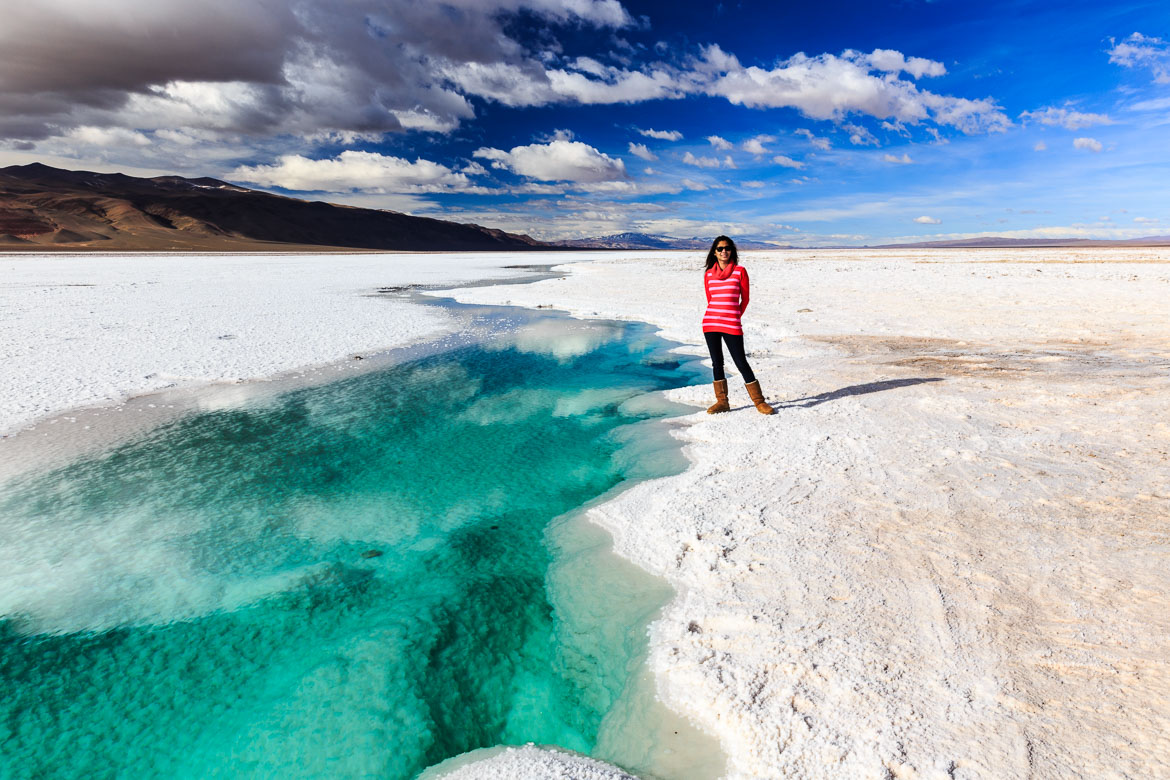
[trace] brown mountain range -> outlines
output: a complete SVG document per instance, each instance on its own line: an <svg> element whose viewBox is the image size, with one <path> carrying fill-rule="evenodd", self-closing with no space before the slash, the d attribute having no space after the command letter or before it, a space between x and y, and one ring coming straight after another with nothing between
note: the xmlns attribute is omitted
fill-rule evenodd
<svg viewBox="0 0 1170 780"><path fill-rule="evenodd" d="M306 201L247 189L211 178L188 179L176 176L141 178L124 175L63 170L36 163L0 168L0 250L221 251L372 250L426 250L435 251L556 249L532 238L472 224L462 224L393 212Z"/></svg>

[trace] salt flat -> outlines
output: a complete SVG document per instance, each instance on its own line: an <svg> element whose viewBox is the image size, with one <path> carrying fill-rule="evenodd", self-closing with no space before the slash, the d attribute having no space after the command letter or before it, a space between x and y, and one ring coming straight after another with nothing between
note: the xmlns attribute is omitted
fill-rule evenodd
<svg viewBox="0 0 1170 780"><path fill-rule="evenodd" d="M779 415L760 417L732 375L732 414L683 417L682 437L693 466L682 475L635 486L592 512L615 536L618 552L672 581L680 594L652 629L651 656L663 700L721 739L732 777L1170 777L1170 371L1170 250L1056 250L818 250L744 254L754 298L745 318L750 358ZM521 255L186 258L2 258L0 345L5 356L0 431L11 431L54 413L157 389L267 376L433 336L452 325L402 301L364 297L381 286L505 276L507 263L570 262L583 256ZM456 291L459 300L563 307L576 315L650 321L700 355L701 253L592 253L549 282ZM706 406L710 388L676 390L673 397Z"/></svg>
<svg viewBox="0 0 1170 780"><path fill-rule="evenodd" d="M692 416L682 434L693 467L682 475L636 486L592 514L615 534L617 551L670 580L681 594L652 628L652 659L664 700L721 739L733 777L1170 777L1170 305L1170 251L1152 249L1062 250L799 251L743 254L752 279L752 302L744 319L750 359L779 415L760 417L732 376L733 414ZM646 320L700 354L701 254L629 255L566 268L564 278L523 286L459 291L460 300L557 306L578 315ZM675 391L679 400L709 404L708 387Z"/></svg>
<svg viewBox="0 0 1170 780"><path fill-rule="evenodd" d="M503 266L526 262L525 256L511 253L260 255L0 255L3 280L0 284L0 350L5 366L0 382L0 433L7 433L53 413L81 406L115 403L127 397L167 388L255 379L344 359L348 353L388 348L430 338L454 327L454 321L400 300L368 297L382 286L460 283L476 279L513 277L522 273Z"/></svg>

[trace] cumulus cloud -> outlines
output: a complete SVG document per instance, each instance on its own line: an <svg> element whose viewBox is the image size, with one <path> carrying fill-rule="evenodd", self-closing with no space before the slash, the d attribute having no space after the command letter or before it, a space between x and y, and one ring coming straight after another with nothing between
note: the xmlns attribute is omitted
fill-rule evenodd
<svg viewBox="0 0 1170 780"><path fill-rule="evenodd" d="M859 146L864 145L869 145L878 146L880 141L866 128L862 126L854 124L845 124L842 129L850 133L849 139L851 144ZM930 130L937 132L934 128L927 128ZM936 134L936 141L938 139Z"/></svg>
<svg viewBox="0 0 1170 780"><path fill-rule="evenodd" d="M1020 119L1026 121L1035 121L1048 126L1060 126L1070 130L1076 130L1096 124L1113 124L1113 120L1104 114L1094 113L1083 113L1064 107L1049 107L1042 110L1032 111L1025 111L1020 114Z"/></svg>
<svg viewBox="0 0 1170 780"><path fill-rule="evenodd" d="M652 129L639 129L638 132L644 136L654 138L658 140L675 141L681 140L684 136L681 132L672 130L670 131L663 131Z"/></svg>
<svg viewBox="0 0 1170 780"><path fill-rule="evenodd" d="M637 157L647 161L654 161L658 159L657 155L650 151L647 145L630 142L628 148L629 152Z"/></svg>
<svg viewBox="0 0 1170 780"><path fill-rule="evenodd" d="M763 144L770 143L776 140L775 136L761 134L747 140L742 143L741 148L745 151L758 157L771 153Z"/></svg>
<svg viewBox="0 0 1170 780"><path fill-rule="evenodd" d="M1146 68L1153 74L1155 83L1170 84L1170 44L1161 38L1148 36L1135 32L1120 42L1111 39L1112 46L1109 51L1109 62L1129 68Z"/></svg>
<svg viewBox="0 0 1170 780"><path fill-rule="evenodd" d="M882 158L885 162L899 164L910 164L914 161L904 152L900 157L889 153L885 153Z"/></svg>
<svg viewBox="0 0 1170 780"><path fill-rule="evenodd" d="M728 151L733 148L733 144L721 137L716 135L707 136L706 140L717 150Z"/></svg>
<svg viewBox="0 0 1170 780"><path fill-rule="evenodd" d="M916 79L925 76L940 76L946 73L945 67L942 63L919 57L906 58L900 51L877 49L871 53L857 58L861 61L867 62L874 69L889 73L907 72ZM856 53L846 51L846 56Z"/></svg>
<svg viewBox="0 0 1170 780"><path fill-rule="evenodd" d="M589 145L578 141L556 140L547 143L513 147L510 151L484 147L474 153L474 157L489 160L493 168L506 170L528 178L544 181L560 181L594 183L617 182L628 178L624 163L621 159L612 158Z"/></svg>
<svg viewBox="0 0 1170 780"><path fill-rule="evenodd" d="M425 4L412 0L298 0L293 4L262 0L112 0L99 4L75 0L41 0L7 7L0 31L0 138L24 145L74 135L76 145L135 151L137 161L176 163L169 150L181 147L208 160L231 147L237 159L312 149L314 144L380 140L386 132L451 132L476 116L477 99L518 107L560 103L609 104L709 95L754 108L791 107L811 118L840 120L856 113L904 125L936 123L968 132L997 130L1011 124L992 100L945 96L921 89L914 80L946 73L941 63L891 50L793 56L767 68L747 67L715 45L667 59L668 47L654 48L663 61L645 61L648 52L617 43L622 52L598 51L592 56L568 56L555 36L559 26L607 31L638 24L617 0L451 0ZM518 14L539 24L541 36L522 39L513 22ZM680 131L648 129L639 133L665 142L682 140ZM852 129L853 143L875 143L863 129ZM1120 49L1113 56L1128 61L1145 56ZM756 138L749 152L767 154L766 142ZM724 152L731 143L714 135L708 141ZM1126 46L1149 47L1153 38L1127 42ZM188 133L157 144L163 133ZM810 136L810 142L828 149L828 141Z"/></svg>
<svg viewBox="0 0 1170 780"><path fill-rule="evenodd" d="M1136 217L1132 220L1136 223L1141 224L1149 224L1158 223L1160 220L1152 218L1140 217Z"/></svg>
<svg viewBox="0 0 1170 780"><path fill-rule="evenodd" d="M925 224L936 225L941 223L941 220L928 216L918 216L913 221L920 224Z"/></svg>
<svg viewBox="0 0 1170 780"><path fill-rule="evenodd" d="M689 151L684 154L682 161L683 163L697 167L704 168L718 168L723 167L733 169L737 167L731 157L727 156L722 160L712 157L697 157Z"/></svg>
<svg viewBox="0 0 1170 780"><path fill-rule="evenodd" d="M821 150L828 151L831 147L831 142L826 138L817 136L810 130L803 128L793 132L797 135L800 135L808 139L808 140L813 147Z"/></svg>
<svg viewBox="0 0 1170 780"><path fill-rule="evenodd" d="M704 94L723 97L735 104L756 108L792 107L813 118L838 120L855 113L911 124L929 121L952 126L965 133L1004 130L1013 123L990 98L975 100L945 96L924 90L887 69L908 70L911 74L932 75L944 72L926 62L912 64L903 58L900 66L894 56L899 54L882 49L868 55L849 50L839 55L825 53L812 57L800 52L770 69L741 65L734 55L723 51L717 44L703 48L702 56L695 66L695 80Z"/></svg>
<svg viewBox="0 0 1170 780"><path fill-rule="evenodd" d="M706 93L754 108L792 107L811 117L838 119L854 112L911 124L930 120L968 132L1000 129L1010 123L992 101L948 97L919 89L911 79L944 74L942 63L889 50L794 56L769 69L742 66L735 56L713 45L680 63L608 64L593 56L562 57L556 42L535 53L507 25L510 16L523 12L549 24L615 28L635 23L617 0L450 0L441 4L399 0L350 0L341 10L326 0L301 0L294 4L254 0L155 0L111 0L98 7L80 0L47 0L8 8L0 32L0 136L37 139L77 126L119 126L137 130L186 127L229 133L304 134L327 132L373 134L403 130L448 132L474 116L473 97L521 107L558 103L628 103ZM645 130L642 134L662 140L681 140L679 131ZM1119 50L1115 56L1129 61L1138 55Z"/></svg>
<svg viewBox="0 0 1170 780"><path fill-rule="evenodd" d="M1103 151L1103 146L1101 142L1093 138L1085 137L1079 137L1074 140L1073 144L1074 148L1079 149L1088 150L1097 153Z"/></svg>
<svg viewBox="0 0 1170 780"><path fill-rule="evenodd" d="M0 31L0 136L38 139L82 125L146 130L181 126L235 133L310 133L325 130L380 133L406 129L447 131L474 115L467 98L475 95L529 104L559 99L588 101L591 95L571 77L549 72L505 31L508 16L523 12L550 24L616 28L633 22L617 0L449 0L441 4L398 0L352 0L340 8L326 0L284 3L261 0L153 0L110 0L99 5L78 0L46 0L7 7ZM619 101L663 94L653 70L630 77L605 69L596 77Z"/></svg>
<svg viewBox="0 0 1170 780"><path fill-rule="evenodd" d="M772 158L772 161L778 165L789 168L797 169L801 169L805 167L805 163L784 155L777 155Z"/></svg>
<svg viewBox="0 0 1170 780"><path fill-rule="evenodd" d="M411 162L402 158L367 152L348 150L331 159L311 159L298 155L284 155L273 165L241 166L227 176L231 180L301 191L391 193L427 193L461 191L487 191L473 187L467 173L453 171L444 165L421 159Z"/></svg>

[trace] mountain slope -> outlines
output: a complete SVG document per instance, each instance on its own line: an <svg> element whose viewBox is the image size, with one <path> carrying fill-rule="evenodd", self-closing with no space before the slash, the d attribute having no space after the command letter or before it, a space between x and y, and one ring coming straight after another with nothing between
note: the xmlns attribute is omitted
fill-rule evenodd
<svg viewBox="0 0 1170 780"><path fill-rule="evenodd" d="M0 168L0 245L3 249L274 251L295 247L433 251L546 249L551 247L524 235L517 235L472 224L462 224L392 212L300 200L251 190L210 178L188 179L176 176L146 178L58 169L37 164Z"/></svg>

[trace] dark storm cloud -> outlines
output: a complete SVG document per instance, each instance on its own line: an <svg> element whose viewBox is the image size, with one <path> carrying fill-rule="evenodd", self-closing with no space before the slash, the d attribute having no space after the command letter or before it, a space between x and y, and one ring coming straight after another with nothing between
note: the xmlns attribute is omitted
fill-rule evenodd
<svg viewBox="0 0 1170 780"><path fill-rule="evenodd" d="M82 125L150 129L179 126L243 133L383 132L404 127L447 131L474 114L468 101L440 75L452 67L506 64L527 83L548 83L544 70L501 26L502 15L523 10L554 23L571 22L616 27L629 21L617 0L450 0L440 3L405 0L357 0L340 4L326 0L112 0L98 4L85 0L46 0L8 9L0 29L0 133L22 132L25 138L43 137Z"/></svg>
<svg viewBox="0 0 1170 780"><path fill-rule="evenodd" d="M5 8L5 20L0 29L0 90L9 93L62 92L83 100L93 90L144 91L148 86L174 80L211 81L241 80L277 84L291 37L299 26L287 3L270 0L202 0L198 3L130 0L98 3L49 1Z"/></svg>

